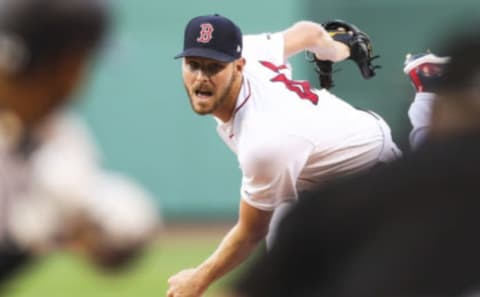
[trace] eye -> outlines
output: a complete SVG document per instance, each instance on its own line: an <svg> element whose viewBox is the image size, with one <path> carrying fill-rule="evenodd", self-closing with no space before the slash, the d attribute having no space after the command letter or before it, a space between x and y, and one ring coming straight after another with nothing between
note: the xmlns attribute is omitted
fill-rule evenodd
<svg viewBox="0 0 480 297"><path fill-rule="evenodd" d="M214 63L210 63L212 64L208 64L205 70L205 72L209 74L210 75L214 75L223 70L226 66L226 64Z"/></svg>
<svg viewBox="0 0 480 297"><path fill-rule="evenodd" d="M186 63L190 71L196 71L200 69L200 63L199 63L195 61L187 61Z"/></svg>

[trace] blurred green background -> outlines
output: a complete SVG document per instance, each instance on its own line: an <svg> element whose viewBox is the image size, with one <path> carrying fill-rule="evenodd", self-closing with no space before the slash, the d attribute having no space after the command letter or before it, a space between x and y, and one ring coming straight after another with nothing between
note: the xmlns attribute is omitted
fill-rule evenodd
<svg viewBox="0 0 480 297"><path fill-rule="evenodd" d="M275 32L284 29L297 20L308 19L320 22L336 18L351 21L370 34L373 40L375 52L382 57L377 61L383 67L375 78L367 81L362 79L356 66L350 61L339 63L336 68L334 93L356 106L373 109L383 116L392 127L394 138L401 147L405 149L409 126L406 112L413 93L408 80L402 73L402 66L406 53L429 50L435 51L434 41L454 32L453 22L479 18L480 4L479 0L459 0L454 3L444 0L410 0L396 1L374 0L315 0L217 1L213 0L191 1L115 0L114 4L116 16L116 26L109 43L102 55L87 89L78 96L86 99L79 102L78 109L88 121L103 153L105 166L127 172L148 188L155 196L166 219L222 219L234 217L239 199L240 173L235 156L222 142L215 132L215 121L209 116L198 116L191 111L181 78L180 61L172 59L182 48L184 26L191 17L202 14L219 13L230 17L247 33ZM292 60L296 79L310 79L314 85L318 85L312 66L306 62L302 54Z"/></svg>
<svg viewBox="0 0 480 297"><path fill-rule="evenodd" d="M193 267L210 254L217 244L219 239L226 230L227 225L221 226L204 226L200 228L193 226L184 226L174 228L161 239L146 250L145 255L128 270L114 274L106 274L97 270L82 258L75 257L67 253L56 253L41 259L31 265L10 282L0 292L0 296L19 297L133 297L153 297L166 296L168 277L185 268ZM228 286L235 278L242 267L236 272L221 280L209 289L205 297L215 297L226 296Z"/></svg>
<svg viewBox="0 0 480 297"><path fill-rule="evenodd" d="M284 29L297 20L308 19L320 22L336 18L347 20L356 24L370 35L374 43L374 51L382 57L377 61L383 67L372 80L363 80L354 64L348 61L336 65L334 93L356 106L375 110L391 125L394 138L403 149L407 148L408 125L407 109L414 92L402 71L404 57L409 52L436 51L439 40L455 33L456 24L480 17L480 0L459 0L454 2L445 0L331 0L317 1L311 0L217 1L213 0L193 1L115 0L114 4L116 17L115 29L86 88L80 94L76 109L85 117L103 153L104 165L108 168L123 171L135 178L155 196L158 207L167 221L167 225L184 221L208 221L231 222L235 220L239 197L240 173L235 156L222 142L215 132L215 121L210 117L197 116L191 111L181 80L180 61L172 59L174 55L181 50L184 26L191 17L201 14L219 13L230 17L247 33L275 32ZM211 252L221 239L224 230L214 229L205 235L193 236L186 231L174 236L167 236L149 249L145 257L129 273L116 277L109 277L95 272L85 263L66 254L56 254L43 260L11 284L8 296L38 296L164 296L168 276L183 268L196 265ZM311 67L300 54L291 61L296 79L310 79L315 86L318 82ZM215 296L228 279L215 287L207 296Z"/></svg>

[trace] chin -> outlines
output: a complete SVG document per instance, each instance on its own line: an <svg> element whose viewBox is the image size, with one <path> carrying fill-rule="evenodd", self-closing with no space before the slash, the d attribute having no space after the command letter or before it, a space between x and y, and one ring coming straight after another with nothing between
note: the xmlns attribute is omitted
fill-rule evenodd
<svg viewBox="0 0 480 297"><path fill-rule="evenodd" d="M211 114L213 112L213 108L210 106L203 106L195 105L194 104L193 109L197 114L204 115Z"/></svg>
<svg viewBox="0 0 480 297"><path fill-rule="evenodd" d="M203 109L199 109L195 108L194 110L197 114L202 115L207 115L212 113L212 111L210 110Z"/></svg>

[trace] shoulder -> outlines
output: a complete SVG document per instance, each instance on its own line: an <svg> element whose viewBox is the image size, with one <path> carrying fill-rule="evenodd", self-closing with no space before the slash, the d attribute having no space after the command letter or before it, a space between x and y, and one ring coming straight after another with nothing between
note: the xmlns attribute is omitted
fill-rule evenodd
<svg viewBox="0 0 480 297"><path fill-rule="evenodd" d="M265 33L255 34L248 34L243 36L244 47L246 43L247 44L249 45L255 43L269 43L282 42L283 40L283 33L281 32L276 32L272 33L268 32L263 32Z"/></svg>
<svg viewBox="0 0 480 297"><path fill-rule="evenodd" d="M284 50L284 46L283 33L279 32L274 33L264 33L252 35L245 35L243 38L243 55L247 60L252 59L260 60L261 59L270 60L276 63L283 64L284 60L283 54Z"/></svg>

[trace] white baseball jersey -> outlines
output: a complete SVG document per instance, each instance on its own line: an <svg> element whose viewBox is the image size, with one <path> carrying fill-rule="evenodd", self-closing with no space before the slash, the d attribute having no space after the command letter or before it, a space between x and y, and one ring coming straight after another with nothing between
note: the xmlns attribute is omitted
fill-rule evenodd
<svg viewBox="0 0 480 297"><path fill-rule="evenodd" d="M227 122L222 122L218 119L217 130L220 136L236 154L242 173L241 196L247 203L256 208L264 210L272 210L284 202L296 200L298 192L323 182L334 176L351 174L370 167L378 162L385 162L397 157L400 153L392 140L388 126L379 116L369 112L356 109L325 90L313 90L306 81L291 81L291 70L284 60L284 41L281 33L244 36L243 55L247 60L242 86L232 118Z"/></svg>

